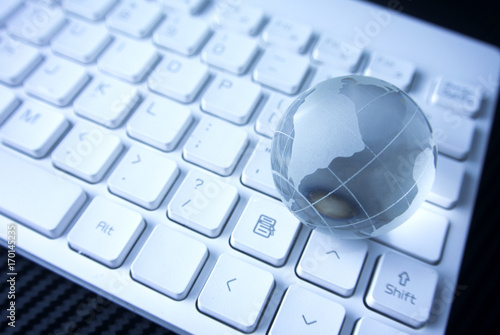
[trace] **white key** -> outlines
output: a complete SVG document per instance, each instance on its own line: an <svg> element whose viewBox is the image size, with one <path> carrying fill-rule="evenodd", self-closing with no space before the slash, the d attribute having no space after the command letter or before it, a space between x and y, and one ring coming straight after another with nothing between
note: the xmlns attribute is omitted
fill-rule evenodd
<svg viewBox="0 0 500 335"><path fill-rule="evenodd" d="M272 292L275 286L274 279L272 274L255 266L251 265L229 255L223 254L218 260L197 301L197 305L200 311L234 327L246 333L252 332L256 327Z"/></svg>
<svg viewBox="0 0 500 335"><path fill-rule="evenodd" d="M95 183L102 179L104 175L123 149L119 138L106 132L101 128L93 125L77 124L66 136L54 151L51 157L54 165L59 168L91 183Z"/></svg>
<svg viewBox="0 0 500 335"><path fill-rule="evenodd" d="M220 75L215 79L201 100L201 108L205 111L237 124L241 125L246 123L259 102L261 97L261 90L260 86L249 81L240 78L224 76Z"/></svg>
<svg viewBox="0 0 500 335"><path fill-rule="evenodd" d="M3 24L14 11L15 10L20 6L22 2L19 0L4 0L3 2L2 0L2 5L0 8L0 25L4 25Z"/></svg>
<svg viewBox="0 0 500 335"><path fill-rule="evenodd" d="M150 95L140 106L127 123L127 132L130 136L166 152L174 149L192 122L193 118L189 108L173 101L160 97Z"/></svg>
<svg viewBox="0 0 500 335"><path fill-rule="evenodd" d="M155 228L144 245L131 267L131 274L132 278L176 300L181 300L186 297L208 257L208 248L202 243L176 231L169 229L165 225L159 224Z"/></svg>
<svg viewBox="0 0 500 335"><path fill-rule="evenodd" d="M264 43L287 49L299 53L303 53L307 48L311 40L313 29L308 25L277 17L271 20L271 22L267 25L262 34L262 39Z"/></svg>
<svg viewBox="0 0 500 335"><path fill-rule="evenodd" d="M298 219L294 217L282 203L270 199L257 196L252 196L249 200L230 238L230 242L233 247L262 260L275 266L280 266L284 264L294 242L300 227L300 223Z"/></svg>
<svg viewBox="0 0 500 335"><path fill-rule="evenodd" d="M297 267L297 274L302 278L329 290L346 297L352 295L356 286L368 252L368 244L362 240L345 240L334 237L325 232L314 230L311 234Z"/></svg>
<svg viewBox="0 0 500 335"><path fill-rule="evenodd" d="M6 24L7 31L14 36L29 42L40 45L46 44L49 40L65 23L65 17L60 7L53 5L46 5L41 2L31 2L23 4L20 9L16 11Z"/></svg>
<svg viewBox="0 0 500 335"><path fill-rule="evenodd" d="M149 42L137 41L123 38L115 41L107 51L99 58L98 63L99 69L121 79L135 83L141 81L156 63L159 58L159 56L155 49Z"/></svg>
<svg viewBox="0 0 500 335"><path fill-rule="evenodd" d="M173 50L177 52L188 56L194 54L207 39L210 34L210 29L205 21L186 16L178 15L169 15L155 32L153 35L153 41L159 46Z"/></svg>
<svg viewBox="0 0 500 335"><path fill-rule="evenodd" d="M114 79L107 77L96 77L93 81L75 101L73 105L74 109L77 114L110 128L114 128L119 126L132 109L137 103L140 97L136 88Z"/></svg>
<svg viewBox="0 0 500 335"><path fill-rule="evenodd" d="M64 106L68 104L85 85L90 78L85 69L68 61L58 58L53 57L44 62L24 83L24 87L26 92L41 99L58 106Z"/></svg>
<svg viewBox="0 0 500 335"><path fill-rule="evenodd" d="M62 0L62 5L65 10L72 13L93 21L100 20L109 10L116 2L116 0Z"/></svg>
<svg viewBox="0 0 500 335"><path fill-rule="evenodd" d="M480 108L483 97L483 92L480 86L476 86L472 84L449 78L444 77L439 79L434 88L431 95L431 102L437 105L451 110L457 113L463 113L468 116L472 117L476 116Z"/></svg>
<svg viewBox="0 0 500 335"><path fill-rule="evenodd" d="M297 285L293 285L288 288L269 332L269 335L292 334L339 334L341 328L345 318L346 312L344 307L331 299L319 295Z"/></svg>
<svg viewBox="0 0 500 335"><path fill-rule="evenodd" d="M108 179L108 187L111 192L130 201L147 209L155 209L158 207L175 180L179 174L179 169L174 161L151 150L136 146L132 146Z"/></svg>
<svg viewBox="0 0 500 335"><path fill-rule="evenodd" d="M412 62L389 55L378 53L373 53L365 71L365 75L375 77L381 79L390 83L405 91L409 90L416 71L416 65Z"/></svg>
<svg viewBox="0 0 500 335"><path fill-rule="evenodd" d="M471 149L474 137L475 129L474 121L463 115L455 113L448 109L437 108L432 106L428 106L430 107L424 108L424 112L432 127L434 140L437 142L437 146L440 153L445 154L453 158L460 160L466 159Z"/></svg>
<svg viewBox="0 0 500 335"><path fill-rule="evenodd" d="M283 114L289 106L293 101L293 99L277 93L273 93L268 99L257 119L256 123L255 128L258 133L267 137L272 138L274 134L277 124Z"/></svg>
<svg viewBox="0 0 500 335"><path fill-rule="evenodd" d="M268 49L255 68L253 74L253 79L260 83L271 87L288 94L292 94L297 93L305 77L309 70L309 63L307 59L303 57L279 50Z"/></svg>
<svg viewBox="0 0 500 335"><path fill-rule="evenodd" d="M409 335L404 332L389 326L372 318L364 317L357 321L352 335L377 335L381 334L388 335Z"/></svg>
<svg viewBox="0 0 500 335"><path fill-rule="evenodd" d="M162 18L162 13L154 3L146 1L128 0L124 0L118 4L106 18L106 23L108 27L134 37L143 37L147 36Z"/></svg>
<svg viewBox="0 0 500 335"><path fill-rule="evenodd" d="M201 172L193 169L188 174L170 202L168 206L168 214L169 218L210 237L217 237L221 232L226 222L233 210L239 198L237 189L226 180L217 176Z"/></svg>
<svg viewBox="0 0 500 335"><path fill-rule="evenodd" d="M67 237L68 242L71 247L80 253L93 259L111 268L116 268L121 265L132 247L140 236L146 225L140 214L100 196L92 199L92 201L82 214L69 233Z"/></svg>
<svg viewBox="0 0 500 335"><path fill-rule="evenodd" d="M158 4L168 11L172 9L177 10L191 14L195 14L205 6L207 0L157 0Z"/></svg>
<svg viewBox="0 0 500 335"><path fill-rule="evenodd" d="M365 301L368 306L380 312L396 319L413 327L420 327L424 325L429 318L433 303L438 280L438 275L436 271L427 266L408 258L392 253L387 253L380 257L369 289L365 298Z"/></svg>
<svg viewBox="0 0 500 335"><path fill-rule="evenodd" d="M203 50L201 56L204 62L236 74L241 74L245 72L257 55L258 49L258 44L257 40L243 35L226 31L218 31L215 34L207 44Z"/></svg>
<svg viewBox="0 0 500 335"><path fill-rule="evenodd" d="M86 195L81 188L63 179L36 166L30 162L26 161L0 150L0 186L0 213L4 214L49 238L58 238L86 200Z"/></svg>
<svg viewBox="0 0 500 335"><path fill-rule="evenodd" d="M260 140L244 168L241 178L242 183L247 186L257 190L275 198L279 198L279 194L276 190L273 179L271 167L271 158L270 154L271 150L271 141L267 140Z"/></svg>
<svg viewBox="0 0 500 335"><path fill-rule="evenodd" d="M181 102L187 103L192 102L206 82L209 77L208 68L195 59L188 59L172 55L164 55L163 59L148 78L148 86L151 90Z"/></svg>
<svg viewBox="0 0 500 335"><path fill-rule="evenodd" d="M400 226L384 234L373 238L377 241L390 246L396 249L423 260L432 264L435 264L440 261L449 226L448 220L443 216L420 208L410 219Z"/></svg>
<svg viewBox="0 0 500 335"><path fill-rule="evenodd" d="M248 143L248 135L246 131L224 121L209 117L203 117L191 135L183 149L183 157L188 161L224 176L230 175L234 169Z"/></svg>
<svg viewBox="0 0 500 335"><path fill-rule="evenodd" d="M312 87L316 86L319 83L326 80L336 77L340 76L349 75L350 73L332 66L326 65L321 65L316 68L316 71L314 77L309 86Z"/></svg>
<svg viewBox="0 0 500 335"><path fill-rule="evenodd" d="M5 88L0 86L0 126L3 122L18 105L19 101L15 94L11 91Z"/></svg>
<svg viewBox="0 0 500 335"><path fill-rule="evenodd" d="M264 12L261 8L241 3L233 5L223 1L220 1L217 5L217 9L213 19L213 22L216 27L229 29L230 30L250 35L255 35L262 25L264 18Z"/></svg>
<svg viewBox="0 0 500 335"><path fill-rule="evenodd" d="M442 155L438 156L435 181L430 193L427 198L427 201L431 202L441 207L449 209L454 207L459 199L465 174L465 168L464 164Z"/></svg>
<svg viewBox="0 0 500 335"><path fill-rule="evenodd" d="M97 56L102 52L112 39L105 29L100 26L90 24L75 20L72 20L70 24L59 34L51 40L51 46L54 51L65 56L83 63L89 63L94 61Z"/></svg>
<svg viewBox="0 0 500 335"><path fill-rule="evenodd" d="M46 155L47 153L67 129L69 124L64 115L53 109L48 106L29 101L27 101L10 117L1 130L0 134L3 142L27 154L36 158L40 158Z"/></svg>
<svg viewBox="0 0 500 335"><path fill-rule="evenodd" d="M4 34L0 34L0 64L5 64L0 67L0 81L1 81L9 85L18 85L38 64L42 59L42 57L35 48L28 46L10 38Z"/></svg>
<svg viewBox="0 0 500 335"><path fill-rule="evenodd" d="M324 35L320 39L313 51L312 56L313 59L319 62L328 64L342 71L349 73L356 71L362 57L363 50L336 39L332 36Z"/></svg>

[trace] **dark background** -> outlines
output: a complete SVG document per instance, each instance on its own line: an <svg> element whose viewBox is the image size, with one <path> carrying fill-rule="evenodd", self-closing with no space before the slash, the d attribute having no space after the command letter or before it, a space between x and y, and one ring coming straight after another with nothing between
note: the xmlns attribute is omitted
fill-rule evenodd
<svg viewBox="0 0 500 335"><path fill-rule="evenodd" d="M116 333L139 334L163 334L167 333L164 329L93 293L82 288L19 256L17 260L17 270L24 275L19 277L16 286L18 292L22 292L16 298L17 311L16 320L16 329L23 334L108 334ZM494 126L476 206L448 328L447 335L458 334L494 334L500 332L500 305L497 285L500 285L500 266L498 261L500 254L500 238L495 228L500 221L500 209L499 196L500 184L498 174L500 170L500 146L498 130L500 126L498 107ZM436 2L413 0L399 0L399 4L402 12L451 29L495 45L500 47L500 2L483 0L469 1L453 1L449 0ZM369 0L388 7L393 0ZM5 292L6 283L2 280L0 284L0 292ZM0 333L4 332L5 319L0 322Z"/></svg>

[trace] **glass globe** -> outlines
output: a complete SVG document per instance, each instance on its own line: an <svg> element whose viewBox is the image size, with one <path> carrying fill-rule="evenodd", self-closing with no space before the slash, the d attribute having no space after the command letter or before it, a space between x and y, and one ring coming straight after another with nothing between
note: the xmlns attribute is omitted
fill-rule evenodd
<svg viewBox="0 0 500 335"><path fill-rule="evenodd" d="M404 92L393 85L381 80L370 77L353 75L329 79L306 91L294 101L279 121L272 143L271 152L271 164L275 186L283 202L300 221L315 229L325 230L338 237L349 238L367 238L382 234L404 223L423 203L434 182L437 152L430 125L418 105Z"/></svg>

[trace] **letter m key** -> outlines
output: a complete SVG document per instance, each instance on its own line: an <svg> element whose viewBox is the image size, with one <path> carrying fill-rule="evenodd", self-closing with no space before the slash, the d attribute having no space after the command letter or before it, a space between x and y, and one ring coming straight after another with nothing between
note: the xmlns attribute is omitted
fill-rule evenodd
<svg viewBox="0 0 500 335"><path fill-rule="evenodd" d="M40 114L38 113L32 113L31 109L27 109L25 112L20 115L20 119L26 123L35 124L38 119L40 116Z"/></svg>

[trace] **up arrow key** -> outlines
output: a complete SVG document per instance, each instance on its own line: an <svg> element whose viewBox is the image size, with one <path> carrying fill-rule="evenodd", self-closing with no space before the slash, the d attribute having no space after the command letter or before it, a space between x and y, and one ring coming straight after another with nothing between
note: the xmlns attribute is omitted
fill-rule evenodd
<svg viewBox="0 0 500 335"><path fill-rule="evenodd" d="M407 282L410 281L410 278L407 272L406 271L399 274L399 279L400 277L399 284L402 286L406 286Z"/></svg>

